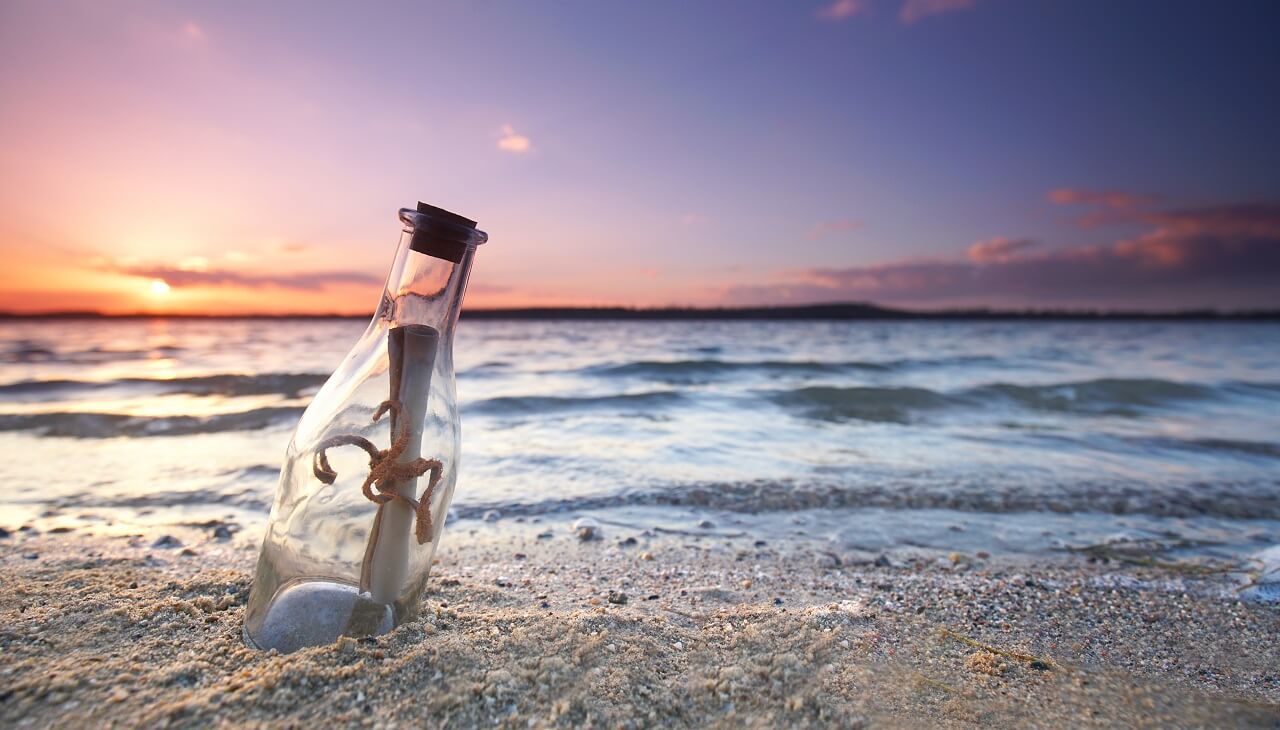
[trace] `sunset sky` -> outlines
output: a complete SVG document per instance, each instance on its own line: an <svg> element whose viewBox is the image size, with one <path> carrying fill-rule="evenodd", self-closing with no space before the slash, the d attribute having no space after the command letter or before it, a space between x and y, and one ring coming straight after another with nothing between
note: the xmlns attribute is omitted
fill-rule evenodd
<svg viewBox="0 0 1280 730"><path fill-rule="evenodd" d="M0 309L186 312L370 312L399 236L395 210L421 199L477 219L492 239L478 254L467 305L724 305L862 301L921 308L963 305L1177 308L1280 307L1280 2L960 0L838 0L823 2L477 2L452 3L4 2L0 12Z"/></svg>

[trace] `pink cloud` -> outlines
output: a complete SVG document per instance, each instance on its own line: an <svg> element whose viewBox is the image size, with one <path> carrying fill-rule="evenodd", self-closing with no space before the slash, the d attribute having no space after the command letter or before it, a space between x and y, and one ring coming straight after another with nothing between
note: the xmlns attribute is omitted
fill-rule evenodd
<svg viewBox="0 0 1280 730"><path fill-rule="evenodd" d="M1171 302L1178 306L1280 306L1280 216L1280 202L1170 210L1132 215L1152 228L1139 236L1109 244L1066 247L1035 253L1023 253L1032 244L1024 239L994 239L971 246L966 258L900 261L877 265L815 268L780 276L781 281L731 288L725 293L732 304L797 303L868 300L892 303L975 301L1016 301L1033 304L1072 302L1088 304L1120 301Z"/></svg>
<svg viewBox="0 0 1280 730"><path fill-rule="evenodd" d="M516 154L522 154L532 150L532 143L529 137L525 135L517 133L512 125L507 124L500 127L500 136L497 142L497 147L504 151Z"/></svg>
<svg viewBox="0 0 1280 730"><path fill-rule="evenodd" d="M136 266L105 266L116 273L146 278L161 279L173 287L206 287L277 288L297 290L325 289L331 286L353 285L364 286L376 286L383 283L383 279L375 275L349 271L303 272L280 274L262 274L203 268L157 265L149 266L140 265Z"/></svg>
<svg viewBox="0 0 1280 730"><path fill-rule="evenodd" d="M844 219L815 224L807 233L808 240L817 240L826 236L856 230L862 227L863 223L860 221Z"/></svg>
<svg viewBox="0 0 1280 730"><path fill-rule="evenodd" d="M833 0L833 2L818 9L815 13L819 19L835 22L843 21L867 11L869 6L866 0Z"/></svg>
<svg viewBox="0 0 1280 730"><path fill-rule="evenodd" d="M912 24L928 17L974 8L975 0L904 0L899 13L899 20L905 24Z"/></svg>
<svg viewBox="0 0 1280 730"><path fill-rule="evenodd" d="M1061 188L1050 191L1046 196L1049 201L1059 205L1095 205L1114 210L1128 210L1139 206L1158 201L1158 196L1137 194L1118 191L1102 191L1068 188Z"/></svg>
<svg viewBox="0 0 1280 730"><path fill-rule="evenodd" d="M977 263L982 263L1006 261L1021 251L1036 244L1036 240L1024 238L1019 239L1002 237L997 237L972 244L967 251L968 258Z"/></svg>

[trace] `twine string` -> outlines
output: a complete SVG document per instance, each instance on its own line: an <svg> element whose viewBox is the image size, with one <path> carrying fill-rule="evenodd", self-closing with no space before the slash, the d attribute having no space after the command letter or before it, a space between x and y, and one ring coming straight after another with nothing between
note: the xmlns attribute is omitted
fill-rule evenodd
<svg viewBox="0 0 1280 730"><path fill-rule="evenodd" d="M433 526L430 504L434 491L442 476L443 465L440 460L419 458L403 463L398 460L408 446L411 435L409 428L402 426L388 449L380 450L369 440L354 434L341 434L329 437L316 447L313 458L313 474L325 484L334 484L337 474L328 461L326 450L341 446L357 446L369 454L369 472L361 487L363 495L369 500L380 505L396 500L409 507L415 515L415 534L418 544L424 544L432 538ZM405 496L398 491L396 483L423 476L430 471L430 478L420 499ZM388 412L392 413L394 423L403 423L403 407L398 400L388 400L381 403L371 419L376 423Z"/></svg>

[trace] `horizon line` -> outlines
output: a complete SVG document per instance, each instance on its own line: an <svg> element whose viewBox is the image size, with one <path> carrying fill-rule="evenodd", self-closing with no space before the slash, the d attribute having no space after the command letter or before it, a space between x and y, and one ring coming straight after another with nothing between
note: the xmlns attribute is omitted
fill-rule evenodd
<svg viewBox="0 0 1280 730"><path fill-rule="evenodd" d="M630 320L719 320L748 319L781 320L1041 319L1261 320L1280 320L1280 309L1241 309L1193 308L1153 310L1109 308L1025 308L959 307L921 310L890 307L864 302L822 304L709 307L679 306L644 307L624 306L567 306L464 308L459 315L463 319L512 320L560 319L593 320L625 319ZM94 310L56 310L27 312L0 310L0 320L52 319L365 319L371 316L367 313L242 313L208 314L184 312L127 312L111 313Z"/></svg>

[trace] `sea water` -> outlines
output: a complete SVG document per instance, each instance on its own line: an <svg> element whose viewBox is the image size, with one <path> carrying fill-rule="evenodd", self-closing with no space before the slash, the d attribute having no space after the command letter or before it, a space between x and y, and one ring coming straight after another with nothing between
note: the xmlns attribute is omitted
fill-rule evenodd
<svg viewBox="0 0 1280 730"><path fill-rule="evenodd" d="M587 514L625 525L693 531L712 528L772 540L801 539L828 543L837 554L874 554L899 548L1047 554L1108 540L1158 540L1208 553L1246 555L1280 541L1280 324L1262 322L848 322L464 321L456 345L464 454L449 528L488 518L546 523ZM0 526L131 534L184 526L228 524L253 540L265 522L286 442L302 409L366 326L359 320L258 319L226 320L6 320L0 328Z"/></svg>

